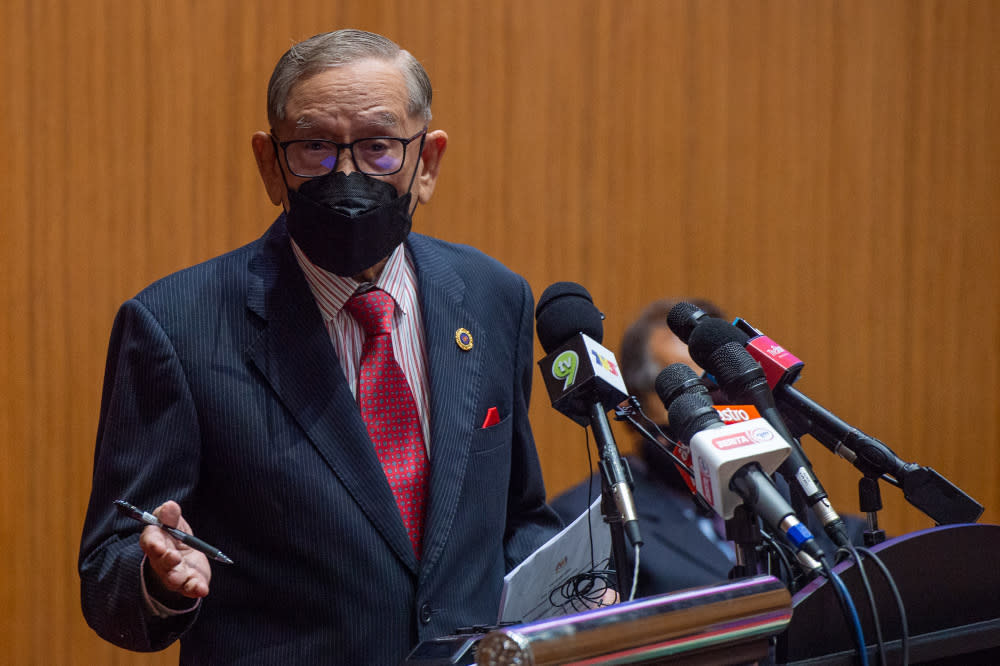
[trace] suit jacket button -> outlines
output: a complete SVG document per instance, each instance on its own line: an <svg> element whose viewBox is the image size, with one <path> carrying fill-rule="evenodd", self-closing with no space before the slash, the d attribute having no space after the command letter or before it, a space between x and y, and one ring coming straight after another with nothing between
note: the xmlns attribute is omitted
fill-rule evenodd
<svg viewBox="0 0 1000 666"><path fill-rule="evenodd" d="M425 603L420 606L419 612L419 618L421 623L425 625L431 622L433 612L431 607L429 603Z"/></svg>

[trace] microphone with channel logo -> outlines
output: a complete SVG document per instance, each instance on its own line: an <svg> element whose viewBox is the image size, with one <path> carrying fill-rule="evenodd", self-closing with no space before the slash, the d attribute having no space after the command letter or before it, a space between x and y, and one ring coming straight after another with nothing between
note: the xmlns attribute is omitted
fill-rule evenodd
<svg viewBox="0 0 1000 666"><path fill-rule="evenodd" d="M906 500L939 524L973 523L977 521L984 511L982 505L932 468L903 460L887 445L840 419L834 414L793 387L805 364L786 349L739 317L733 325L719 329L721 320L716 319L704 332L722 333L724 340L739 342L762 369L780 416L792 432L793 438L809 434L832 452L849 461L868 478L880 478L901 489ZM694 304L678 302L668 315L668 326L688 343L694 330L711 319ZM813 504L829 535L832 515L825 511L828 500Z"/></svg>
<svg viewBox="0 0 1000 666"><path fill-rule="evenodd" d="M703 395L711 401L712 397L707 386L689 365L679 362L668 365L659 372L654 383L654 389L665 409L669 411L671 405L675 399L684 394L692 394ZM754 405L714 405L722 422L728 424L749 420L761 416ZM670 451L675 458L675 466L681 477L693 494L697 495L697 488L690 471L690 453L687 446L674 443ZM668 430L673 441L681 439L674 428L668 425Z"/></svg>
<svg viewBox="0 0 1000 666"><path fill-rule="evenodd" d="M641 545L642 541L632 490L631 474L616 445L606 413L628 398L628 394L613 353L601 345L603 338L603 315L597 310L588 291L578 283L558 282L547 287L540 297L536 309L536 328L538 337L546 355L538 364L553 407L584 427L592 427L600 459L599 465L603 479L613 496L616 508L621 516L625 534L633 547Z"/></svg>
<svg viewBox="0 0 1000 666"><path fill-rule="evenodd" d="M831 540L839 547L847 547L850 543L845 522L834 509L823 486L813 471L811 464L795 438L791 435L777 407L763 369L744 347L748 336L732 325L720 319L703 319L689 335L689 349L693 359L703 367L712 372L719 384L730 398L755 404L762 415L790 445L789 454L778 470L796 494L817 516Z"/></svg>
<svg viewBox="0 0 1000 666"><path fill-rule="evenodd" d="M783 534L794 547L803 566L815 572L820 566L823 552L806 526L799 521L793 509L774 486L768 475L774 473L788 456L791 447L766 419L760 418L724 425L707 395L698 393L684 393L672 401L669 410L670 426L689 447L692 460L692 468L698 492L717 514L727 520L734 518L736 508L742 505L761 518L773 532Z"/></svg>

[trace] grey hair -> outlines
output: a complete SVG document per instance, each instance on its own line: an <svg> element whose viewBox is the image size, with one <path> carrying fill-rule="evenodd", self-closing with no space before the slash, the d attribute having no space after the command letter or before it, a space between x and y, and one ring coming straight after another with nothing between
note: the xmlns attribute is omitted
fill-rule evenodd
<svg viewBox="0 0 1000 666"><path fill-rule="evenodd" d="M292 46L279 60L273 72L268 86L267 101L268 120L272 128L280 121L285 119L285 109L291 91L295 84L329 67L347 64L369 58L398 62L405 80L408 92L408 112L411 116L422 117L425 122L430 122L432 93L430 80L423 67L415 57L392 41L378 34L352 29L345 29L317 35Z"/></svg>

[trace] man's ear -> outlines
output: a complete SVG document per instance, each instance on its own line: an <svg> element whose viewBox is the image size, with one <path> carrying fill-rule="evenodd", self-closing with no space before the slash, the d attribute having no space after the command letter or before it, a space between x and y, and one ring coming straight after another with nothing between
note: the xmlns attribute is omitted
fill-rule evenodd
<svg viewBox="0 0 1000 666"><path fill-rule="evenodd" d="M259 130L252 136L252 148L257 166L270 200L274 205L283 205L287 194L287 189L275 150L275 145L270 135Z"/></svg>
<svg viewBox="0 0 1000 666"><path fill-rule="evenodd" d="M442 157L447 147L448 135L442 130L435 130L427 133L421 156L421 165L417 180L418 189L417 200L424 205L429 202L434 191Z"/></svg>

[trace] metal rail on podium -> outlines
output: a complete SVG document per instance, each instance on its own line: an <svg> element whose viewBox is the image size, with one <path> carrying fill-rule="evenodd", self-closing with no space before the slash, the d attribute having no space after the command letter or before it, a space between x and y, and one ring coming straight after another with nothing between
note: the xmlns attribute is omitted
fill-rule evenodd
<svg viewBox="0 0 1000 666"><path fill-rule="evenodd" d="M780 581L770 576L758 576L719 585L698 588L647 598L551 619L494 630L480 640L476 654L476 664L491 666L565 664L683 663L688 664L728 664L745 663L767 658L770 638L784 630L791 617L791 595Z"/></svg>
<svg viewBox="0 0 1000 666"><path fill-rule="evenodd" d="M900 593L909 629L909 663L962 664L1000 664L1000 525L966 524L936 527L891 539L871 548L888 568ZM793 596L793 616L786 632L779 637L774 656L777 664L857 664L853 641L830 582L818 578ZM875 601L890 664L902 663L902 625L895 600L880 570L863 559ZM870 663L876 663L875 632L871 610L856 565L844 562L835 568L854 600L868 647Z"/></svg>

